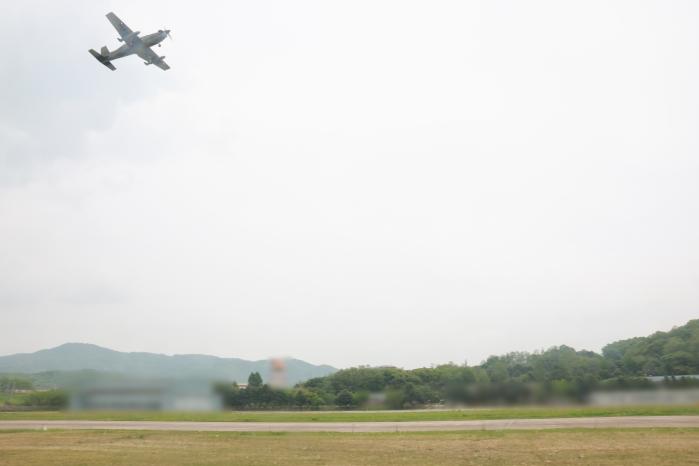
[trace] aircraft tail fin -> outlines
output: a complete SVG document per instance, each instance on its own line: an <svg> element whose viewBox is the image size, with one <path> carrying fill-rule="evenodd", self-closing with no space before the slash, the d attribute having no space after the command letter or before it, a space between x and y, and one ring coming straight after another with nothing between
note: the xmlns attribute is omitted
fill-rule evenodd
<svg viewBox="0 0 699 466"><path fill-rule="evenodd" d="M101 63L105 66L113 71L117 69L115 67L108 58L108 54L107 56L100 54L91 48L89 51L91 55L92 55ZM103 50L107 49L103 46Z"/></svg>
<svg viewBox="0 0 699 466"><path fill-rule="evenodd" d="M107 47L105 46L104 45L101 49L100 53L103 57L108 58L110 53Z"/></svg>

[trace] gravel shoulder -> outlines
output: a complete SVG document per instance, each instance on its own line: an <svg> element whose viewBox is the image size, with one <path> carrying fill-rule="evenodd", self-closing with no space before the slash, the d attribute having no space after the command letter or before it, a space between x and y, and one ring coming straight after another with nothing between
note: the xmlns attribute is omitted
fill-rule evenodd
<svg viewBox="0 0 699 466"><path fill-rule="evenodd" d="M575 418L485 420L390 422L295 422L291 423L277 422L172 422L150 421L105 421L71 420L53 421L31 420L0 421L0 430L119 430L172 431L229 432L407 432L478 430L526 430L592 428L699 428L699 416L626 416L622 417L597 417Z"/></svg>

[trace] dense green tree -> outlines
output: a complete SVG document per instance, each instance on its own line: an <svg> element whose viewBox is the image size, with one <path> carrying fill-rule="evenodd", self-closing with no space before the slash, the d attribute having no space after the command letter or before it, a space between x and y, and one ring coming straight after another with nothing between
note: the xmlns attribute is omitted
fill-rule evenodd
<svg viewBox="0 0 699 466"><path fill-rule="evenodd" d="M248 387L250 387L257 388L262 386L263 382L261 375L258 372L254 372L249 375L248 380Z"/></svg>
<svg viewBox="0 0 699 466"><path fill-rule="evenodd" d="M8 393L12 392L16 390L33 390L33 385L31 379L25 377L13 376L0 376L0 392Z"/></svg>
<svg viewBox="0 0 699 466"><path fill-rule="evenodd" d="M337 405L342 408L350 408L354 406L355 401L354 396L352 392L346 389L344 389L337 395L335 400Z"/></svg>
<svg viewBox="0 0 699 466"><path fill-rule="evenodd" d="M624 376L699 375L699 320L692 320L683 326L675 328L668 332L659 332L647 337L640 337L614 342L604 347L602 353L605 359L612 363L616 376Z"/></svg>
<svg viewBox="0 0 699 466"><path fill-rule="evenodd" d="M36 391L29 394L24 398L23 405L35 408L62 409L67 407L68 403L68 396L66 392L62 390L49 390L45 391Z"/></svg>

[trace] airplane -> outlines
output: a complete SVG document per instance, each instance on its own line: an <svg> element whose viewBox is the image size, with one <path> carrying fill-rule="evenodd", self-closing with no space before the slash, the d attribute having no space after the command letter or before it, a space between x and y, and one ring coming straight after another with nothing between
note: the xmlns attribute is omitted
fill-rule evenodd
<svg viewBox="0 0 699 466"><path fill-rule="evenodd" d="M134 54L145 60L145 65L154 65L164 70L169 70L170 66L164 61L165 57L157 54L150 48L156 45L161 48L161 43L166 37L170 37L170 30L160 30L155 33L140 37L140 31L133 31L111 11L106 16L110 22L121 36L117 40L125 44L115 50L110 52L106 46L102 47L100 53L90 48L89 52L102 64L113 71L117 69L110 61Z"/></svg>

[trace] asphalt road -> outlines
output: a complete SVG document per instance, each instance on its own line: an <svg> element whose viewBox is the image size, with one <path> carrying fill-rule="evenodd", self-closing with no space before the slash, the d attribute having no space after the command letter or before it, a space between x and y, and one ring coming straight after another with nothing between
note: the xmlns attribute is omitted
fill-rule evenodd
<svg viewBox="0 0 699 466"><path fill-rule="evenodd" d="M168 422L146 421L39 421L35 420L17 421L0 421L0 430L17 429L42 430L144 430L171 431L254 432L355 432L359 433L380 432L487 430L586 428L699 428L699 416L639 416L637 417L606 417L494 420L441 421L395 422L338 422L326 423L322 422L304 423L238 422Z"/></svg>

